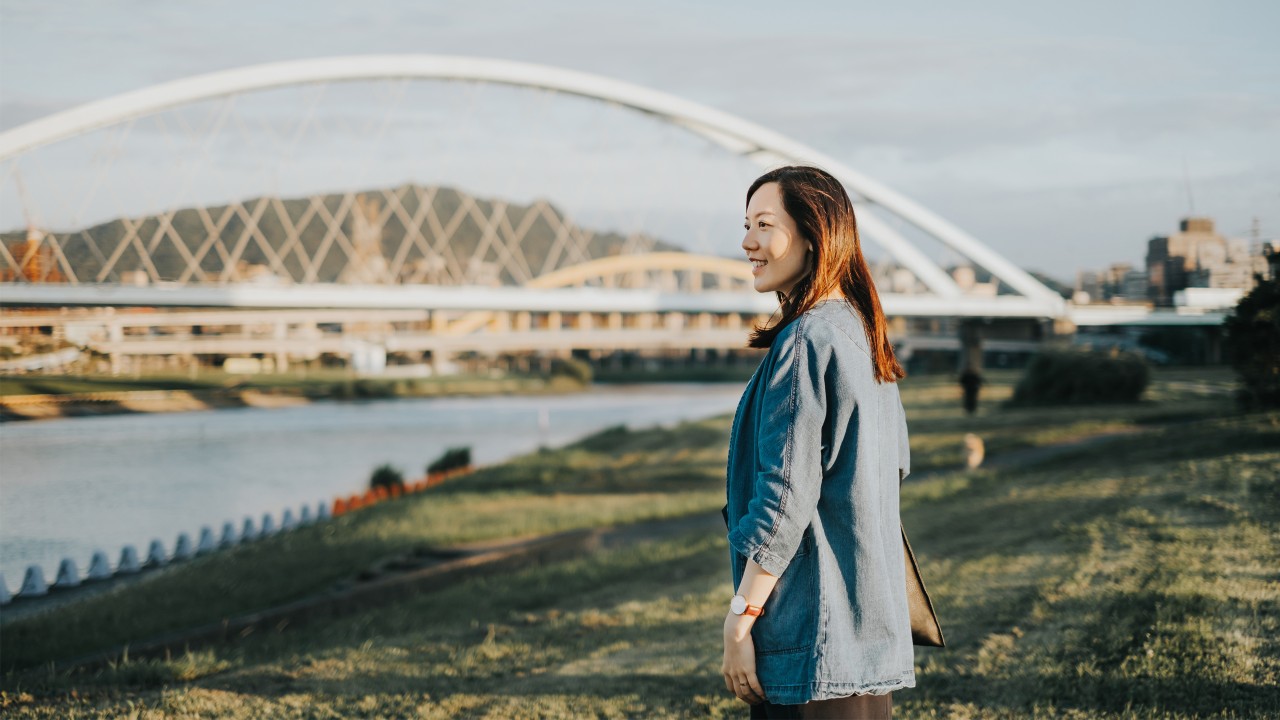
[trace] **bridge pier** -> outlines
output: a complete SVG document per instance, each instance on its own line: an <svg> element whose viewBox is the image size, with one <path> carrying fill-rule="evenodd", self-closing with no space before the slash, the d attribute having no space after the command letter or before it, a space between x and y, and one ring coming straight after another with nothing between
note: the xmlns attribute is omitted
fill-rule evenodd
<svg viewBox="0 0 1280 720"><path fill-rule="evenodd" d="M274 372L281 373L287 372L289 365L288 354L285 348L285 344L288 338L287 325L283 320L278 320L274 323L273 336L276 342L276 346L274 354Z"/></svg>
<svg viewBox="0 0 1280 720"><path fill-rule="evenodd" d="M109 354L110 372L113 375L120 375L123 369L122 362L122 355L120 351L120 345L123 341L123 327L119 324L110 322L107 326L107 333L112 350Z"/></svg>

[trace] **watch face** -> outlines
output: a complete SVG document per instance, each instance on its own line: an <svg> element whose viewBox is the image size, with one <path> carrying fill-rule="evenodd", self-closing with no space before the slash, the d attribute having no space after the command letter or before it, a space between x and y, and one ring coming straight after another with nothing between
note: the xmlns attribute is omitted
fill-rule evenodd
<svg viewBox="0 0 1280 720"><path fill-rule="evenodd" d="M730 608L733 613L741 615L746 610L747 604L746 599L740 595L736 595L732 598Z"/></svg>

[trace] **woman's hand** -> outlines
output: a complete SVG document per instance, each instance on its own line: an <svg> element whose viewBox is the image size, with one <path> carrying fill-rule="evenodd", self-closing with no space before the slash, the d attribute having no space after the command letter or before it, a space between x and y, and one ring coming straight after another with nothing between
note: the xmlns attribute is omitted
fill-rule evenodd
<svg viewBox="0 0 1280 720"><path fill-rule="evenodd" d="M727 689L740 699L752 705L758 704L767 700L756 674L755 651L750 629L755 617L730 613L726 617L724 625L724 656L722 669Z"/></svg>

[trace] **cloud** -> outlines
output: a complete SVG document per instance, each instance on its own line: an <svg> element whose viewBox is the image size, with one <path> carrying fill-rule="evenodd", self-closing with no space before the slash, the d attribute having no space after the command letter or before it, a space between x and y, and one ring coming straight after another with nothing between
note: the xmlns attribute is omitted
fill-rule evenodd
<svg viewBox="0 0 1280 720"><path fill-rule="evenodd" d="M941 3L796 5L785 9L763 2L606 4L572 1L533 6L515 1L451 7L389 0L198 4L10 2L0 29L0 59L7 71L0 99L0 127L6 128L65 107L164 80L254 63L338 54L423 52L501 57L573 68L633 82L721 109L795 138L894 186L1013 254L1030 235L1056 238L1052 248L1070 246L1059 228L1082 216L1111 224L1111 239L1144 235L1175 222L1184 156L1194 183L1208 199L1219 188L1232 188L1236 201L1221 203L1225 220L1238 226L1251 213L1280 216L1274 200L1280 152L1273 128L1280 113L1280 53L1270 36L1274 3L1078 3L1068 7L989 2L959 6ZM1098 263L1110 248L1099 245L1062 261Z"/></svg>

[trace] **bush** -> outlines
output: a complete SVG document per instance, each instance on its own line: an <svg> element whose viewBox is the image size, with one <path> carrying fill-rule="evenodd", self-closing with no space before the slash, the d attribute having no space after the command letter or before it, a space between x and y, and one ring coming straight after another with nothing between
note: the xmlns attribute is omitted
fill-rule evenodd
<svg viewBox="0 0 1280 720"><path fill-rule="evenodd" d="M1106 351L1073 350L1045 350L1034 356L1016 387L1012 398L1007 404L1017 406L1040 405L1059 405L1138 402L1149 381L1150 370L1147 361L1138 353L1116 350Z"/></svg>
<svg viewBox="0 0 1280 720"><path fill-rule="evenodd" d="M575 358L552 358L549 371L551 376L564 376L572 379L583 385L589 385L592 381L592 370L589 363Z"/></svg>
<svg viewBox="0 0 1280 720"><path fill-rule="evenodd" d="M427 474L446 471L458 468L471 466L471 450L469 446L463 446L447 449L442 456L429 464L426 468Z"/></svg>
<svg viewBox="0 0 1280 720"><path fill-rule="evenodd" d="M1246 410L1280 406L1280 277L1265 279L1256 276L1259 282L1254 289L1244 296L1231 314L1224 321L1224 345L1230 354L1232 364L1237 371L1244 385L1237 398L1241 407Z"/></svg>
<svg viewBox="0 0 1280 720"><path fill-rule="evenodd" d="M403 491L404 485L404 478L402 472L390 464L383 464L375 469L371 476L369 484L371 489L375 490L379 487L385 487L389 492L393 486L399 486Z"/></svg>
<svg viewBox="0 0 1280 720"><path fill-rule="evenodd" d="M386 381L364 378L359 379L347 379L330 384L330 396L339 400L391 398L395 396L393 384Z"/></svg>

